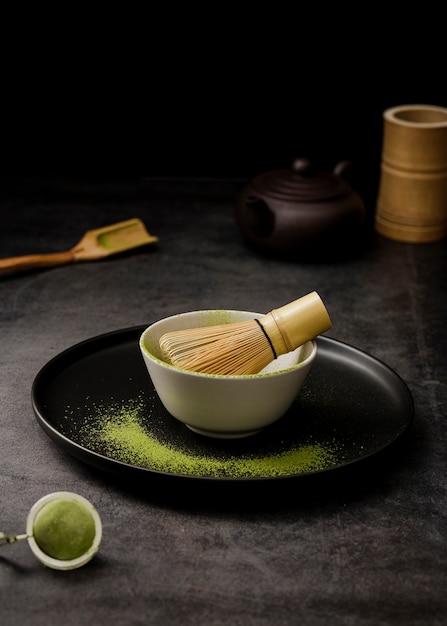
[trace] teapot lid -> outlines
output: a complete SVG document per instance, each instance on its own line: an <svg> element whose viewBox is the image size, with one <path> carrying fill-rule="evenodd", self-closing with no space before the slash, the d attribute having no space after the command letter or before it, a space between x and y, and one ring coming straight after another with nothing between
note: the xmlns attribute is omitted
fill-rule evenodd
<svg viewBox="0 0 447 626"><path fill-rule="evenodd" d="M304 158L294 159L290 170L278 170L265 172L255 177L251 184L261 193L267 196L285 200L309 202L326 200L348 195L352 191L350 185L342 177L350 164L345 161L338 164L332 173L317 171L309 160Z"/></svg>

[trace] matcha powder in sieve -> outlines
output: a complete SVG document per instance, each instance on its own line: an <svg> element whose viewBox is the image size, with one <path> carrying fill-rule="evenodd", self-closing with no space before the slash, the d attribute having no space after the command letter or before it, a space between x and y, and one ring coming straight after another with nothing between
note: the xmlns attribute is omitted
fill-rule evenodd
<svg viewBox="0 0 447 626"><path fill-rule="evenodd" d="M93 517L84 505L74 500L58 499L47 504L38 514L34 523L33 534L35 541L42 551L49 556L61 560L69 560L78 558L85 554L91 547L95 538L96 529Z"/></svg>

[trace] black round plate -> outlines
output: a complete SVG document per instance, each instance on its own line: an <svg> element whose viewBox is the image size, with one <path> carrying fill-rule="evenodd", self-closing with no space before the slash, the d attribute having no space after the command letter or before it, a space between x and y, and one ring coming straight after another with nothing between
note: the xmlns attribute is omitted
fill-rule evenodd
<svg viewBox="0 0 447 626"><path fill-rule="evenodd" d="M412 395L404 381L387 365L364 352L331 338L319 337L317 357L301 391L291 408L278 422L254 436L239 440L215 440L193 433L169 414L158 399L139 350L139 338L145 327L140 326L107 333L82 342L66 350L47 363L36 376L32 389L32 405L38 422L47 434L64 450L89 465L121 476L132 475L141 478L157 475L224 481L262 480L309 475L342 467L364 459L380 451L399 438L411 422L414 411Z"/></svg>

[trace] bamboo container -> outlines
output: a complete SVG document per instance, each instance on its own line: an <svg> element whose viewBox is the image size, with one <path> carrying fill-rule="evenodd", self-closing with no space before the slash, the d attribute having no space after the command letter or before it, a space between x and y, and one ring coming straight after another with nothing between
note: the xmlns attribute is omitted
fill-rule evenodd
<svg viewBox="0 0 447 626"><path fill-rule="evenodd" d="M387 109L384 113L384 123L380 182L375 220L376 231L382 235L394 240L415 243L422 243L440 240L447 235L447 108L428 105L405 105Z"/></svg>

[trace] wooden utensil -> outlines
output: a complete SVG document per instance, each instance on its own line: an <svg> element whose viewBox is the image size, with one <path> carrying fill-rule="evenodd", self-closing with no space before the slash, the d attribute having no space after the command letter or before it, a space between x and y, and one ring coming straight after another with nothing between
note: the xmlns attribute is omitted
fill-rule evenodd
<svg viewBox="0 0 447 626"><path fill-rule="evenodd" d="M100 259L158 241L157 237L148 233L144 224L138 217L94 230L87 231L77 245L67 251L19 256L10 258L0 259L0 274L40 267L48 267L64 265L80 261L91 261Z"/></svg>
<svg viewBox="0 0 447 626"><path fill-rule="evenodd" d="M245 375L257 373L277 357L295 349L332 327L332 323L325 307L318 293L314 291L259 318L247 321L168 332L161 336L159 343L163 358L169 363L179 368L204 373L218 375Z"/></svg>

